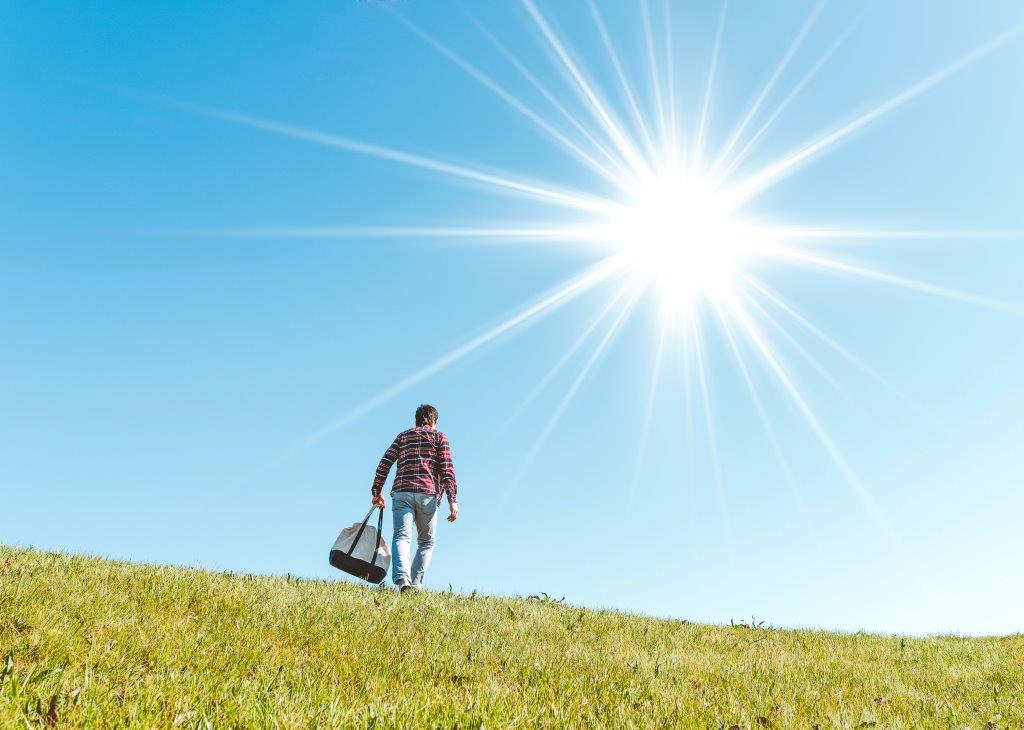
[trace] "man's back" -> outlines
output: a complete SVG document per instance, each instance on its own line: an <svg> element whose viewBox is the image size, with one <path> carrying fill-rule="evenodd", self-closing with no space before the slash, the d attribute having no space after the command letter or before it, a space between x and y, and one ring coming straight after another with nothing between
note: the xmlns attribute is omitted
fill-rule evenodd
<svg viewBox="0 0 1024 730"><path fill-rule="evenodd" d="M397 462L397 470L392 492L414 492L428 494L447 493L450 502L455 502L457 486L453 467L449 440L445 434L429 426L418 426L399 433L385 453L377 468L372 489L375 495L380 493L393 463Z"/></svg>

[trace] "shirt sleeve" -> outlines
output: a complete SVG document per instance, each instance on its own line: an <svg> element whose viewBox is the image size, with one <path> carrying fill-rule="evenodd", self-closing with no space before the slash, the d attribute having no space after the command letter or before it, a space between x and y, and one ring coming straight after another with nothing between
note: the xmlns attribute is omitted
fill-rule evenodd
<svg viewBox="0 0 1024 730"><path fill-rule="evenodd" d="M371 489L372 494L376 496L380 494L386 481L392 465L398 459L400 452L399 438L397 436L381 459L376 469L375 476Z"/></svg>
<svg viewBox="0 0 1024 730"><path fill-rule="evenodd" d="M446 435L442 435L438 455L441 491L447 494L449 504L455 504L457 496L457 483L452 458L450 443Z"/></svg>

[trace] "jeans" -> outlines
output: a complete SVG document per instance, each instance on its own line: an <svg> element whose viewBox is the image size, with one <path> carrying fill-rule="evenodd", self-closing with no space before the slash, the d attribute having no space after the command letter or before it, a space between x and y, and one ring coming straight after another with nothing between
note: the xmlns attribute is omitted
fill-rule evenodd
<svg viewBox="0 0 1024 730"><path fill-rule="evenodd" d="M392 577L396 585L421 585L434 548L440 495L436 495L412 492L396 492L392 494L393 514ZM415 521L417 536L417 550L411 566L411 575L409 563L412 527Z"/></svg>

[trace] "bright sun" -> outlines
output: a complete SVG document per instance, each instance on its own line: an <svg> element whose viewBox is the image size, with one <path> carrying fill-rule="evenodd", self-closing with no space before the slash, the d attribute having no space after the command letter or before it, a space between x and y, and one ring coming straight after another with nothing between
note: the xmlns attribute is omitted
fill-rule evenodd
<svg viewBox="0 0 1024 730"><path fill-rule="evenodd" d="M624 254L630 266L643 280L656 288L665 304L677 309L690 309L702 299L715 300L730 290L741 261L749 254L753 231L737 219L724 194L708 180L683 170L654 177L636 186L611 219L608 235Z"/></svg>

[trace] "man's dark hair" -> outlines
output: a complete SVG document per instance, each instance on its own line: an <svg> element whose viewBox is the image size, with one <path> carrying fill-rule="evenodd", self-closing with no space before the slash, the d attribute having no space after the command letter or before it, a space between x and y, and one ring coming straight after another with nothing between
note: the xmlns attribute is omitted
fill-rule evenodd
<svg viewBox="0 0 1024 730"><path fill-rule="evenodd" d="M431 405L427 404L422 404L416 409L415 416L415 420L416 426L432 425L436 425L439 417L437 409Z"/></svg>

